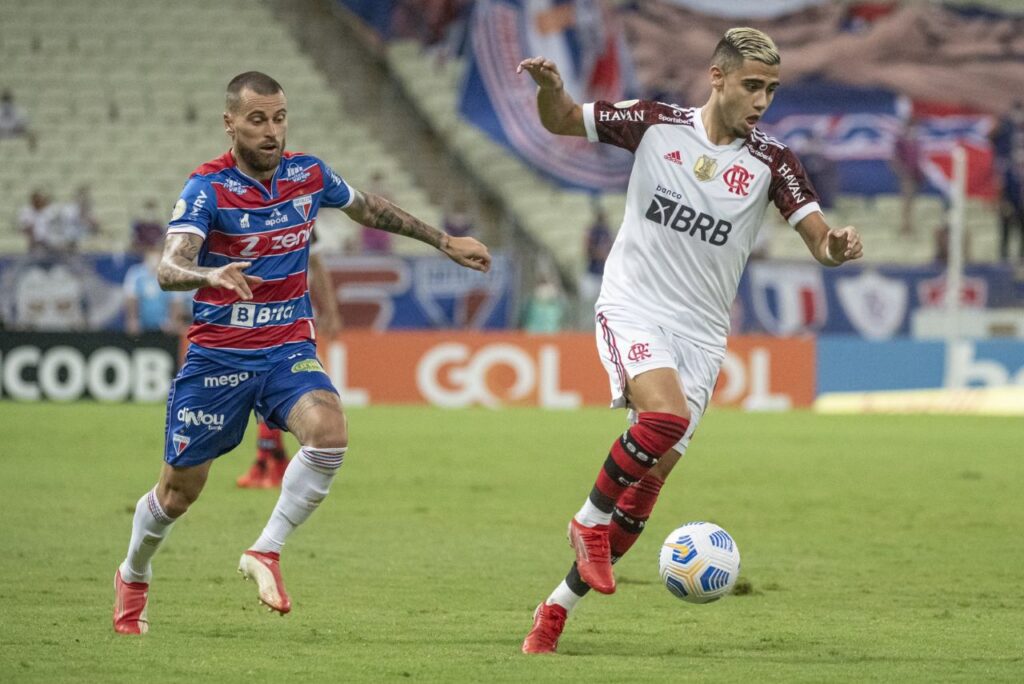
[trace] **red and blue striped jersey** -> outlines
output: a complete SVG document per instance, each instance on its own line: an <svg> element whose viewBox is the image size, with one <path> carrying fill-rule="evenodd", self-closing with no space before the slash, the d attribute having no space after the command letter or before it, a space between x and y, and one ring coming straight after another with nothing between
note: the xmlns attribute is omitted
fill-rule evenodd
<svg viewBox="0 0 1024 684"><path fill-rule="evenodd" d="M197 290L193 300L194 322L187 334L195 352L223 363L250 370L266 370L293 344L315 340L312 307L307 284L309 248L319 207L346 207L353 201L354 190L320 159L303 153L285 153L276 172L266 185L241 172L231 151L198 167L192 174L174 208L167 233L192 233L205 239L197 261L200 266L217 267L236 261L250 261L246 274L261 277L264 282L253 289L253 300L245 302L229 290L205 287Z"/></svg>

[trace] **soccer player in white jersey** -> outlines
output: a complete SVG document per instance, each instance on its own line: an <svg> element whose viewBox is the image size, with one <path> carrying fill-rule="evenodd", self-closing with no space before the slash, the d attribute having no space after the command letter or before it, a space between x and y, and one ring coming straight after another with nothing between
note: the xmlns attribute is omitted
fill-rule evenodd
<svg viewBox="0 0 1024 684"><path fill-rule="evenodd" d="M608 595L616 590L611 566L637 541L665 480L685 450L710 399L725 352L730 306L768 205L772 203L797 231L816 260L829 267L862 257L861 239L854 228L831 229L820 211L814 189L793 151L755 128L779 86L780 56L771 38L752 28L733 28L717 43L709 70L711 95L703 107L687 107L647 101L576 103L566 91L555 63L543 57L524 59L516 71L529 73L538 85L537 103L542 125L555 134L582 136L628 149L635 154L622 224L607 261L596 312L598 349L610 380L613 406L630 408L630 427L612 446L590 494L569 524L569 539L577 558L567 576L535 611L533 626L521 647L524 653L554 653L568 614L591 588Z"/></svg>

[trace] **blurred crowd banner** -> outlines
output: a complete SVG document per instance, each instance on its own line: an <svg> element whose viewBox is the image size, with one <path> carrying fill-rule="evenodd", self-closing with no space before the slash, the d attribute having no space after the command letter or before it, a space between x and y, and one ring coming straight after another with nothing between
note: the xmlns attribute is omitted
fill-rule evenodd
<svg viewBox="0 0 1024 684"><path fill-rule="evenodd" d="M446 258L432 255L419 257L325 255L323 259L328 268L340 312L347 328L394 329L506 329L515 323L517 311L518 271L507 254L493 254L492 270L486 275L460 267ZM92 254L57 260L22 256L0 257L0 317L5 328L36 331L123 330L123 282L127 268L139 261L135 256Z"/></svg>
<svg viewBox="0 0 1024 684"><path fill-rule="evenodd" d="M541 54L557 62L567 90L577 101L622 100L635 89L629 53L622 28L615 14L597 0L477 0L469 20L468 66L460 97L460 113L550 179L562 185L594 191L614 191L625 187L632 161L631 154L611 146L591 144L583 138L551 136L542 125L536 112L536 86L529 74L515 74L515 66L524 58Z"/></svg>
<svg viewBox="0 0 1024 684"><path fill-rule="evenodd" d="M732 0L725 2L718 0L663 0L667 2L703 14L714 16L749 19L756 18L760 19L778 16L801 10L816 5L824 5L831 0L773 0L769 3L762 0Z"/></svg>
<svg viewBox="0 0 1024 684"><path fill-rule="evenodd" d="M944 306L946 289L945 269L939 265L916 267L868 267L849 265L841 269L823 269L815 263L771 261L755 261L750 264L743 276L733 314L733 332L784 335L813 333L847 334L877 340L909 335L912 314L918 309ZM961 300L964 306L978 308L1004 307L1016 304L1013 271L1009 265L968 266L962 283Z"/></svg>
<svg viewBox="0 0 1024 684"><path fill-rule="evenodd" d="M119 329L123 328L123 280L129 267L140 261L139 257L123 254L88 254L58 259L27 256L0 256L0 318L6 328L48 331Z"/></svg>
<svg viewBox="0 0 1024 684"><path fill-rule="evenodd" d="M363 332L343 333L320 354L345 403L351 406L378 404L428 404L445 408L521 406L537 406L554 409L570 409L586 405L608 405L611 399L608 379L599 358L594 336L587 333L566 333L554 335L530 335L523 333L483 333L397 332L384 335ZM713 402L719 405L778 410L810 405L815 395L815 355L813 338L776 338L755 336L732 338Z"/></svg>
<svg viewBox="0 0 1024 684"><path fill-rule="evenodd" d="M516 153L539 172L561 185L595 191L624 189L631 159L622 150L548 134L538 122L532 79L513 70L522 57L544 55L558 62L568 89L578 102L642 97L698 107L708 100L708 60L725 29L749 19L774 38L782 54L782 86L762 125L801 154L821 154L835 164L839 182L835 191L868 195L900 191L889 162L898 150L911 150L929 193L948 193L952 148L959 144L968 150L969 195L992 197L990 134L994 117L1005 113L1024 90L1024 15L935 3L826 2L821 0L733 0L664 0L660 2L609 3L598 0L477 0L468 14L452 10L453 2L339 0L385 39L419 36L426 42L441 40L446 28L457 24L460 48L468 63L460 97L460 114ZM414 14L438 24L426 33L401 29Z"/></svg>
<svg viewBox="0 0 1024 684"><path fill-rule="evenodd" d="M506 329L515 323L517 311L518 271L508 254L494 253L490 273L484 274L460 267L445 257L431 256L416 257L323 255L322 259L328 270L345 329L371 329L379 331L394 329Z"/></svg>
<svg viewBox="0 0 1024 684"><path fill-rule="evenodd" d="M53 333L31 333L1 332L0 337L0 397L25 401L71 401L88 398L105 401L165 402L177 366L178 338L155 333L132 337L120 334L99 332Z"/></svg>
<svg viewBox="0 0 1024 684"><path fill-rule="evenodd" d="M820 155L834 162L839 184L832 190L851 194L872 195L899 192L899 182L890 164L901 138L906 138L917 160L925 191L947 194L951 191L952 151L958 144L967 150L967 194L973 197L992 198L995 194L992 167L992 151L988 136L993 126L993 118L970 108L924 102L911 102L891 90L859 87L831 82L815 82L789 88L777 98L765 116L763 128L806 157ZM906 121L913 119L913 127L908 131Z"/></svg>

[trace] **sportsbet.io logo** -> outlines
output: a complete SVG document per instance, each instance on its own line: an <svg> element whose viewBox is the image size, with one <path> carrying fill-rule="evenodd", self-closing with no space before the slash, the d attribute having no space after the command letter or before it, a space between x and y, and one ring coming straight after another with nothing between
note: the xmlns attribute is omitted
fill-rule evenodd
<svg viewBox="0 0 1024 684"><path fill-rule="evenodd" d="M732 226L730 222L719 219L674 200L655 195L646 213L645 218L692 237L699 235L700 240L716 247L726 244ZM656 192L682 200L681 194L659 185Z"/></svg>
<svg viewBox="0 0 1024 684"><path fill-rule="evenodd" d="M314 359L307 359L297 362L292 366L291 371L293 373L306 372L325 372L318 360Z"/></svg>

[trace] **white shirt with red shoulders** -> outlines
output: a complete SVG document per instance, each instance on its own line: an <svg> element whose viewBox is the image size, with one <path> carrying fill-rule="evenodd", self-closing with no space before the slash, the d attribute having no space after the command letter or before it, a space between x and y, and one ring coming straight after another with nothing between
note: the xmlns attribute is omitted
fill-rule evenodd
<svg viewBox="0 0 1024 684"><path fill-rule="evenodd" d="M613 104L602 101L583 105L583 117L588 139L615 145L634 152L635 158L627 190L625 215L606 264L597 310L624 309L698 344L714 349L724 348L729 330L730 310L744 268L771 202L792 226L820 208L815 191L797 157L788 147L758 130L725 146L710 143L698 109L656 102L635 100Z"/></svg>

